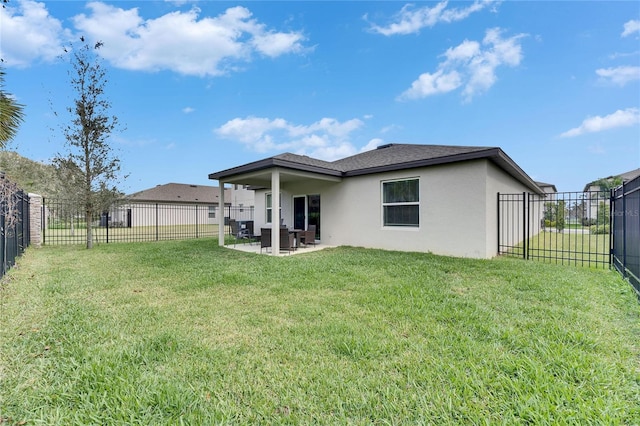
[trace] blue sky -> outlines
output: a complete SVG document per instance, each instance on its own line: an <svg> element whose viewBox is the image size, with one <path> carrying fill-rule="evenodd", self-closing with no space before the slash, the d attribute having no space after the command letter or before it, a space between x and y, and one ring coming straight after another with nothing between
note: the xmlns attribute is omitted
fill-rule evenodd
<svg viewBox="0 0 640 426"><path fill-rule="evenodd" d="M288 151L331 161L388 143L499 146L534 179L555 184L560 191L581 190L587 182L640 167L640 4L636 1L455 1L429 2L375 1L327 2L124 1L108 2L11 0L0 12L0 52L6 72L5 89L25 106L26 119L10 148L31 159L46 162L64 149L60 118L52 114L70 105L74 95L68 82L69 64L60 59L64 47L83 36L90 42L103 41L100 51L108 70L107 96L124 129L110 139L129 178L121 185L126 194L169 182L217 185L207 174Z"/></svg>

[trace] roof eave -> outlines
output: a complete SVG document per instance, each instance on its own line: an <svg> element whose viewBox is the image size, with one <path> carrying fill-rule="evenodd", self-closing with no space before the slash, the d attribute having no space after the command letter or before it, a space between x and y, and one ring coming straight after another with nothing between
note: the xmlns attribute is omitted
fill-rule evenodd
<svg viewBox="0 0 640 426"><path fill-rule="evenodd" d="M271 157L266 159L225 170L209 174L207 178L224 181L235 176L267 169L276 167L321 174L338 177L343 177L342 171L329 169L317 166L304 164L290 161L275 157Z"/></svg>
<svg viewBox="0 0 640 426"><path fill-rule="evenodd" d="M435 158L418 160L414 161L360 169L349 171L344 173L345 177L357 176L401 170L440 165L459 162L482 159L488 159L492 161L520 182L538 194L543 195L544 191L512 160L499 148L488 148L488 149Z"/></svg>

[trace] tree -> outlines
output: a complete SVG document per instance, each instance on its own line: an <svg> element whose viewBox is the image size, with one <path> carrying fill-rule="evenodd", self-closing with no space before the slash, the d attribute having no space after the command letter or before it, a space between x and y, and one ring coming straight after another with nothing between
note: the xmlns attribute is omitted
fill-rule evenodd
<svg viewBox="0 0 640 426"><path fill-rule="evenodd" d="M66 157L58 154L54 161L61 173L73 178L69 180L69 190L76 194L84 210L86 225L86 247L90 250L93 246L93 221L95 216L104 210L112 199L104 194L117 194L116 184L119 177L120 163L109 143L110 134L119 129L117 117L109 115L111 104L105 96L106 72L97 53L103 43L99 42L92 47L81 38L83 45L77 49L71 47L69 59L71 67L69 73L71 86L77 95L71 106L65 109L70 116L70 123L62 127L68 151Z"/></svg>
<svg viewBox="0 0 640 426"><path fill-rule="evenodd" d="M553 202L545 202L545 209L543 213L544 226L550 228L555 227L558 231L562 232L565 227L565 219L566 215L565 200L558 200Z"/></svg>
<svg viewBox="0 0 640 426"><path fill-rule="evenodd" d="M4 91L4 81L5 71L0 67L0 149L5 147L8 142L14 137L17 132L19 126L23 121L24 117L23 110L23 105L16 102L12 96Z"/></svg>
<svg viewBox="0 0 640 426"><path fill-rule="evenodd" d="M596 181L595 181L590 185L594 186L598 186L600 193L603 197L608 197L610 193L610 190L622 185L623 181L620 176L612 176L607 178L602 178Z"/></svg>
<svg viewBox="0 0 640 426"><path fill-rule="evenodd" d="M20 218L17 203L17 194L18 190L17 185L5 177L4 173L0 172L0 216L2 216L0 231L0 235L2 238L0 242L3 246L2 252L4 255L1 261L6 269L6 251L7 239L10 232L15 232L15 228ZM23 120L23 106L15 101L13 97L4 91L4 81L5 71L0 67L0 149L3 149L6 145L16 134L19 126Z"/></svg>

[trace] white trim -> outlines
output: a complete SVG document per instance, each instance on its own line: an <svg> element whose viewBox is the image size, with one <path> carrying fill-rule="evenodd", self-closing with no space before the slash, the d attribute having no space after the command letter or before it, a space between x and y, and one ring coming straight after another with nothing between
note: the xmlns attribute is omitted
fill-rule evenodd
<svg viewBox="0 0 640 426"><path fill-rule="evenodd" d="M407 229L419 230L421 225L420 214L422 207L420 193L420 179L419 175L414 177L410 177L393 179L385 179L380 181L380 210L381 228L384 230L390 230ZM412 181L416 180L418 184L417 195L418 201L404 202L395 202L385 203L384 198L384 184L389 183L407 181ZM414 225L413 224L403 225L389 225L385 224L384 213L385 207L402 206L414 206L418 206L418 218L417 216L418 223Z"/></svg>

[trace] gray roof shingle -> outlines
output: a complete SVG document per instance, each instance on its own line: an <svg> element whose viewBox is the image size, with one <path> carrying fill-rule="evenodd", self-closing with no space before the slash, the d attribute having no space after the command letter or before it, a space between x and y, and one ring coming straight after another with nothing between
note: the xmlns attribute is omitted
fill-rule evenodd
<svg viewBox="0 0 640 426"><path fill-rule="evenodd" d="M331 162L320 160L305 156L289 153L285 153L225 170L209 174L209 179L225 180L231 177L276 167L280 167L340 177L347 177L389 171L424 167L470 160L485 159L492 161L516 179L536 192L542 192L533 180L511 159L499 147L399 144L389 144L380 146L375 149Z"/></svg>
<svg viewBox="0 0 640 426"><path fill-rule="evenodd" d="M127 197L132 201L159 202L201 203L214 204L218 203L220 194L219 187L215 186L193 185L187 184L170 183L162 185L157 185L156 187L134 193Z"/></svg>

